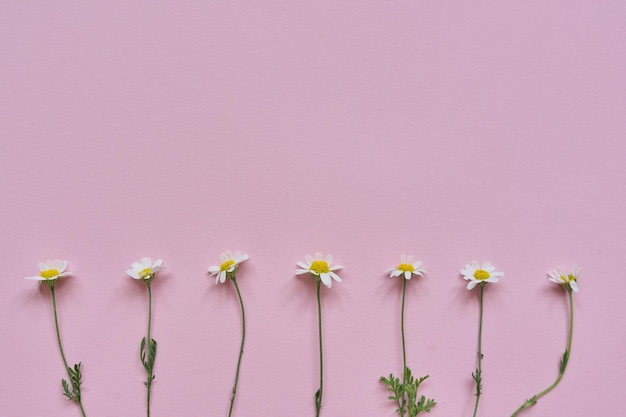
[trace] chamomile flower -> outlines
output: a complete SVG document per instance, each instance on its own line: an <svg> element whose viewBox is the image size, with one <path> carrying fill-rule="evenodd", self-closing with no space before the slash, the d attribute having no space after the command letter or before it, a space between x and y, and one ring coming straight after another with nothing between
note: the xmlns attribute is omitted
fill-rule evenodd
<svg viewBox="0 0 626 417"><path fill-rule="evenodd" d="M220 261L220 266L212 266L207 269L211 276L216 276L215 284L224 283L228 277L232 282L235 288L241 308L242 322L242 338L236 370L234 386L233 385L228 417L231 417L236 395L240 369L243 355L246 331L246 325L244 303L237 281L236 276L239 265L243 262L249 259L248 255L238 251L234 252L227 251L219 255Z"/></svg>
<svg viewBox="0 0 626 417"><path fill-rule="evenodd" d="M387 271L390 275L390 277L397 277L403 275L406 280L410 280L413 275L418 275L423 277L423 275L426 271L421 268L422 262L417 260L416 259L414 263L414 257L411 255L407 256L403 254L400 258L400 263L397 267L391 268Z"/></svg>
<svg viewBox="0 0 626 417"><path fill-rule="evenodd" d="M219 255L220 261L220 266L213 266L209 267L208 272L212 275L216 276L216 286L219 282L224 283L227 277L234 272L235 272L239 265L240 264L250 258L249 257L248 254L242 254L241 252L237 251L233 253L229 251L227 251Z"/></svg>
<svg viewBox="0 0 626 417"><path fill-rule="evenodd" d="M60 260L49 261L37 263L40 271L39 275L24 278L31 280L35 280L45 284L50 290L58 345L63 361L64 367L67 373L69 385L65 379L62 380L65 397L69 400L75 402L79 407L83 416L85 416L80 389L82 382L81 363L76 364L72 367L69 366L64 353L59 326L55 288L58 278L62 277L69 276L71 272L66 272L68 261Z"/></svg>
<svg viewBox="0 0 626 417"><path fill-rule="evenodd" d="M321 279L321 282L329 288L332 286L332 279L338 282L342 282L341 278L337 275L334 271L344 268L342 265L331 266L333 258L332 255L327 255L324 259L321 253L317 252L314 257L308 255L304 258L306 262L297 262L297 265L301 268L296 270L296 275L299 275L309 273L316 279Z"/></svg>
<svg viewBox="0 0 626 417"><path fill-rule="evenodd" d="M484 285L489 282L494 283L498 282L500 277L504 276L503 272L499 272L495 271L495 267L490 264L490 262L484 262L482 266L475 260L466 265L464 269L460 271L464 279L470 281L467 286L467 289L470 290L476 286L477 284Z"/></svg>
<svg viewBox="0 0 626 417"><path fill-rule="evenodd" d="M55 280L59 278L71 275L71 273L66 271L67 265L67 261L61 260L55 260L53 261L49 260L45 262L39 262L38 267L40 271L39 275L35 276L27 277L25 279L35 280L42 281L50 281Z"/></svg>
<svg viewBox="0 0 626 417"><path fill-rule="evenodd" d="M143 382L147 390L147 415L150 416L150 412L151 402L150 403L152 381L154 380L153 368L156 355L156 342L151 336L152 312L152 295L151 282L157 272L164 268L162 259L158 259L153 263L150 257L142 257L140 262L132 263L131 268L126 271L128 275L134 279L140 280L146 285L148 292L148 325L147 336L142 339L140 347L140 358L147 375L147 381Z"/></svg>
<svg viewBox="0 0 626 417"><path fill-rule="evenodd" d="M566 288L569 287L574 291L577 292L579 291L579 287L577 283L577 280L582 268L575 264L574 263L572 273L568 274L561 269L560 267L553 271L548 272L549 280L553 282L561 285Z"/></svg>
<svg viewBox="0 0 626 417"><path fill-rule="evenodd" d="M126 271L129 276L135 279L140 279L145 281L149 281L154 277L156 273L164 268L162 259L157 259L153 264L150 257L143 257L140 262L134 263L131 264L131 268Z"/></svg>

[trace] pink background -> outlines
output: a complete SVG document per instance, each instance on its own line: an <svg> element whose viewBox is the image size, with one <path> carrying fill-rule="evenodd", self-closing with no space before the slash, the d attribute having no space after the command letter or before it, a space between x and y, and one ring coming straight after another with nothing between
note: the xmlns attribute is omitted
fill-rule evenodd
<svg viewBox="0 0 626 417"><path fill-rule="evenodd" d="M154 281L154 336L159 344L153 398L153 417L226 416L240 338L239 308L232 285L215 286L205 272L225 249L247 251L251 259L240 269L239 280L247 309L249 329L235 411L237 417L313 417L313 395L318 386L315 293L311 279L294 277L295 262L316 251L329 252L344 266L343 282L323 291L326 373L323 417L393 417L393 407L378 377L402 371L399 324L401 283L383 274L405 252L420 257L429 276L410 282L407 303L408 360L416 375L431 374L422 391L439 402L431 416L471 416L478 312L477 292L468 292L458 272L471 259L490 260L507 276L485 292L484 391L479 416L509 416L525 399L553 382L566 341L566 294L546 280L546 270L582 264L571 364L561 385L524 416L626 416L625 283L621 263L626 241L626 124L624 116L626 101L626 5L622 0L491 2L408 1L233 2L219 1L2 2L0 6L0 123L1 259L4 270L0 298L1 360L0 417L79 416L78 410L61 396L62 363L56 346L49 290L22 278L36 273L38 260L66 258L74 275L57 286L61 328L69 362L84 362L84 403L89 417L145 416L145 374L138 358L139 343L145 332L147 301L144 285L125 276L126 267L142 256L162 257L169 269Z"/></svg>

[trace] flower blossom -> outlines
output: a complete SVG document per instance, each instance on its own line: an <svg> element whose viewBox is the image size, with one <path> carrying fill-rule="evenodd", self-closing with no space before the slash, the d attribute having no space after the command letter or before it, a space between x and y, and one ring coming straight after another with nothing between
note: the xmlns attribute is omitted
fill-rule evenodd
<svg viewBox="0 0 626 417"><path fill-rule="evenodd" d="M131 268L126 271L129 276L135 279L140 279L144 281L149 281L154 278L156 273L164 268L162 259L157 259L153 264L150 257L143 257L140 262L131 264Z"/></svg>
<svg viewBox="0 0 626 417"><path fill-rule="evenodd" d="M495 267L490 264L490 262L484 262L482 266L475 260L465 266L460 272L464 279L470 281L467 286L468 291L478 285L484 286L487 283L495 283L499 281L499 277L504 276L504 273L495 271Z"/></svg>
<svg viewBox="0 0 626 417"><path fill-rule="evenodd" d="M321 253L317 252L314 257L307 255L304 262L298 261L297 265L301 268L296 270L296 275L299 275L309 273L316 279L321 280L321 282L329 288L331 288L333 279L338 282L342 282L342 280L334 271L344 268L342 265L331 266L333 258L332 255L327 255L324 259Z"/></svg>
<svg viewBox="0 0 626 417"><path fill-rule="evenodd" d="M547 273L549 277L548 279L552 282L559 284L566 288L568 287L577 292L579 291L579 287L577 283L577 280L582 268L575 264L574 263L572 273L568 274L563 271L560 267L555 270Z"/></svg>
<svg viewBox="0 0 626 417"><path fill-rule="evenodd" d="M234 275L239 265L243 262L249 259L248 254L243 254L238 251L234 253L227 251L219 255L220 261L220 266L213 266L209 267L208 271L212 276L216 276L216 285L219 283L224 283L227 277Z"/></svg>
<svg viewBox="0 0 626 417"><path fill-rule="evenodd" d="M414 262L414 257L411 255L407 256L403 254L400 258L400 263L397 267L391 268L387 271L390 275L390 277L397 277L403 275L406 280L410 280L413 275L423 276L426 271L422 268L421 270L422 262L417 260Z"/></svg>
<svg viewBox="0 0 626 417"><path fill-rule="evenodd" d="M55 280L59 278L71 275L71 273L66 271L67 265L67 261L61 260L55 260L53 261L49 260L45 262L39 262L38 267L40 271L39 275L24 278L26 279L42 281L50 281Z"/></svg>

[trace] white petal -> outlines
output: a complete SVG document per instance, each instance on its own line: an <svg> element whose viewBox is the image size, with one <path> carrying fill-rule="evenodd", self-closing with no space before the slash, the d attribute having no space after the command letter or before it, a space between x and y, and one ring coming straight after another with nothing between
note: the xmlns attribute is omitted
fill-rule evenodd
<svg viewBox="0 0 626 417"><path fill-rule="evenodd" d="M477 284L478 282L473 280L468 283L467 288L469 290L473 289Z"/></svg>
<svg viewBox="0 0 626 417"><path fill-rule="evenodd" d="M51 269L54 269L60 272L64 271L68 263L61 260L54 260L52 263L53 268Z"/></svg>
<svg viewBox="0 0 626 417"><path fill-rule="evenodd" d="M315 256L315 260L323 260L322 254L320 252L316 252Z"/></svg>
<svg viewBox="0 0 626 417"><path fill-rule="evenodd" d="M401 263L406 263L406 254L405 256L404 254L400 256Z"/></svg>
<svg viewBox="0 0 626 417"><path fill-rule="evenodd" d="M147 268L151 268L152 266L152 262L150 257L145 257L141 258L141 264L145 270L146 267Z"/></svg>
<svg viewBox="0 0 626 417"><path fill-rule="evenodd" d="M332 264L333 256L329 254L325 257L325 260L328 264L330 266Z"/></svg>
<svg viewBox="0 0 626 417"><path fill-rule="evenodd" d="M38 263L38 267L40 271L41 272L42 272L48 269L47 265L45 263L41 262Z"/></svg>
<svg viewBox="0 0 626 417"><path fill-rule="evenodd" d="M314 260L314 258L310 255L306 255L305 257L306 263L307 261L308 266L310 266Z"/></svg>
<svg viewBox="0 0 626 417"><path fill-rule="evenodd" d="M129 269L126 271L128 275L135 279L139 279L139 277L137 273L134 269Z"/></svg>
<svg viewBox="0 0 626 417"><path fill-rule="evenodd" d="M325 273L323 273L319 275L323 284L330 288L332 284L332 281L329 274Z"/></svg>
<svg viewBox="0 0 626 417"><path fill-rule="evenodd" d="M299 275L311 272L310 270L306 269L297 269L295 273L297 275Z"/></svg>
<svg viewBox="0 0 626 417"><path fill-rule="evenodd" d="M344 266L340 265L335 265L337 266L330 267L329 270L332 271L333 271L345 268Z"/></svg>
<svg viewBox="0 0 626 417"><path fill-rule="evenodd" d="M414 257L413 255L409 255L407 258L407 262L405 263L411 264L413 263Z"/></svg>
<svg viewBox="0 0 626 417"><path fill-rule="evenodd" d="M219 274L219 279L221 283L224 283L226 279L226 271L221 271Z"/></svg>
<svg viewBox="0 0 626 417"><path fill-rule="evenodd" d="M474 266L474 265L472 264L477 261L473 261L473 263L465 265L464 269L463 269L459 272L463 275L473 275L476 270L479 269L479 265Z"/></svg>
<svg viewBox="0 0 626 417"><path fill-rule="evenodd" d="M161 259L157 259L152 266L152 269L161 269L161 268L163 264L163 260Z"/></svg>
<svg viewBox="0 0 626 417"><path fill-rule="evenodd" d="M579 287L576 281L570 281L570 286L574 292L578 292L579 291Z"/></svg>
<svg viewBox="0 0 626 417"><path fill-rule="evenodd" d="M249 255L247 254L241 254L236 257L235 262L238 264L243 262L249 259Z"/></svg>
<svg viewBox="0 0 626 417"><path fill-rule="evenodd" d="M220 277L219 279L219 274L216 274L215 286L216 285L218 285L219 281Z"/></svg>
<svg viewBox="0 0 626 417"><path fill-rule="evenodd" d="M406 280L410 280L411 279L411 275L412 275L410 271L405 271L404 273L404 277Z"/></svg>
<svg viewBox="0 0 626 417"><path fill-rule="evenodd" d="M338 282L342 282L342 280L338 275L333 272L330 272L329 275Z"/></svg>
<svg viewBox="0 0 626 417"><path fill-rule="evenodd" d="M35 280L40 281L44 280L44 278L40 276L32 276L30 277L25 277L25 279L31 280Z"/></svg>
<svg viewBox="0 0 626 417"><path fill-rule="evenodd" d="M220 263L223 263L230 259L229 258L226 253L222 253L219 255Z"/></svg>
<svg viewBox="0 0 626 417"><path fill-rule="evenodd" d="M208 272L212 274L215 274L220 271L220 267L218 266L212 266L208 268Z"/></svg>
<svg viewBox="0 0 626 417"><path fill-rule="evenodd" d="M300 268L305 269L309 269L310 267L311 266L304 263L305 262L298 261L297 264Z"/></svg>
<svg viewBox="0 0 626 417"><path fill-rule="evenodd" d="M491 277L484 280L484 282L486 282L497 283L499 280L500 279L494 276L491 276Z"/></svg>
<svg viewBox="0 0 626 417"><path fill-rule="evenodd" d="M578 278L579 275L582 270L583 269L576 264L573 265L573 270L572 275L576 278Z"/></svg>

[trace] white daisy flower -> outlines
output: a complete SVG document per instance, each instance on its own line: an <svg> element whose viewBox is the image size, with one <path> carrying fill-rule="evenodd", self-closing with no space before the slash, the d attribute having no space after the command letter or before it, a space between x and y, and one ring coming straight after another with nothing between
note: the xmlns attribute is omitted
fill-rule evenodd
<svg viewBox="0 0 626 417"><path fill-rule="evenodd" d="M40 271L39 275L35 276L27 277L25 279L35 280L42 281L48 281L55 280L60 277L63 277L71 275L71 273L66 271L67 265L67 261L61 260L55 260L53 261L49 260L45 262L39 262L38 267Z"/></svg>
<svg viewBox="0 0 626 417"><path fill-rule="evenodd" d="M390 273L390 277L397 277L403 275L406 280L410 280L413 275L418 275L423 277L423 275L426 271L421 268L422 262L417 260L416 259L414 263L414 257L411 255L407 256L403 254L400 258L400 263L397 267L388 269L387 273Z"/></svg>
<svg viewBox="0 0 626 417"><path fill-rule="evenodd" d="M249 259L248 254L243 254L237 250L234 254L228 251L219 255L220 259L220 266L211 266L208 270L209 273L216 276L216 286L219 282L224 283L227 277L234 272L235 272L239 264Z"/></svg>
<svg viewBox="0 0 626 417"><path fill-rule="evenodd" d="M315 253L315 258L309 255L305 257L305 262L297 262L297 265L301 268L296 270L296 275L302 275L300 274L310 273L311 275L318 276L322 283L331 289L333 279L338 282L342 282L341 278L337 275L334 271L344 268L342 265L331 266L333 257L330 254L323 258L321 253Z"/></svg>
<svg viewBox="0 0 626 417"><path fill-rule="evenodd" d="M143 257L140 262L131 264L131 268L126 271L129 276L135 279L140 279L145 281L149 281L154 277L156 273L164 268L162 259L157 259L153 264L150 257Z"/></svg>
<svg viewBox="0 0 626 417"><path fill-rule="evenodd" d="M466 265L464 269L460 271L464 279L470 281L467 286L467 289L470 290L478 284L483 285L488 282L495 283L499 281L499 277L504 276L503 272L496 272L495 267L490 264L490 262L484 262L482 266L475 260Z"/></svg>
<svg viewBox="0 0 626 417"><path fill-rule="evenodd" d="M563 271L560 267L553 271L548 272L549 280L553 282L561 285L565 287L570 287L573 291L577 292L579 291L579 287L577 283L577 280L582 268L574 264L572 273L568 274Z"/></svg>

